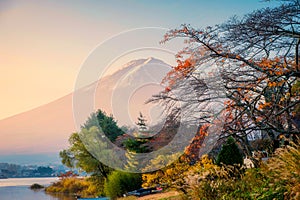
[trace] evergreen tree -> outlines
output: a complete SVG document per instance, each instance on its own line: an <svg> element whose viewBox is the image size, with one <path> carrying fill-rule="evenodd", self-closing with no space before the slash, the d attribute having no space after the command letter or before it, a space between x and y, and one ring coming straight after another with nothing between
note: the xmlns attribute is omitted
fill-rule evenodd
<svg viewBox="0 0 300 200"><path fill-rule="evenodd" d="M140 112L138 119L137 117L138 122L136 122L136 124L138 127L138 134L135 135L135 138L130 138L124 141L123 143L128 151L136 153L144 153L147 151L145 146L141 146L149 141L147 139L149 136L149 131L146 122L147 121L142 113Z"/></svg>
<svg viewBox="0 0 300 200"><path fill-rule="evenodd" d="M136 123L139 127L139 131L142 132L146 132L148 128L147 129L146 121L147 121L141 112L140 113L140 114L138 118L138 122Z"/></svg>
<svg viewBox="0 0 300 200"><path fill-rule="evenodd" d="M115 141L117 137L124 134L124 131L120 128L118 126L116 121L112 115L107 115L104 111L100 110L99 109L96 113L92 113L91 116L90 116L82 127L83 128L89 129L90 127L95 126L101 127L102 130L106 136L108 138L113 142Z"/></svg>

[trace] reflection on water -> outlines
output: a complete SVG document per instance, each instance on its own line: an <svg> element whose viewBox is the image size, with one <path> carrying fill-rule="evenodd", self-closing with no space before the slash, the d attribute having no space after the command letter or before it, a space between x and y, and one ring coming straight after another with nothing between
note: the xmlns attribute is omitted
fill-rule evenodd
<svg viewBox="0 0 300 200"><path fill-rule="evenodd" d="M0 179L0 200L74 200L77 198L63 195L50 195L45 193L44 190L38 190L34 191L29 189L29 186L33 184L33 183L37 183L42 185L46 185L46 186L53 182L54 182L58 179L56 178L13 178L9 179Z"/></svg>
<svg viewBox="0 0 300 200"><path fill-rule="evenodd" d="M54 199L57 200L75 200L77 199L73 196L68 196L60 194L46 194L52 197L51 200L53 199L54 200Z"/></svg>

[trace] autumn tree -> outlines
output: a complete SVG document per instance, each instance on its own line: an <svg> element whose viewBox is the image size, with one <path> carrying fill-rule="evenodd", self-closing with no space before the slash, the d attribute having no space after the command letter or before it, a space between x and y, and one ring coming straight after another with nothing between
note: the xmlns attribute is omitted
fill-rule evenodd
<svg viewBox="0 0 300 200"><path fill-rule="evenodd" d="M208 125L206 124L199 128L199 130L195 135L195 136L192 140L189 146L186 148L184 156L187 160L189 162L192 164L199 160L199 151L202 146L203 143L206 135L207 133Z"/></svg>
<svg viewBox="0 0 300 200"><path fill-rule="evenodd" d="M283 0L280 6L257 10L240 18L234 17L222 24L211 27L197 29L187 25L182 25L181 28L169 31L162 42L166 42L174 38L185 38L187 46L177 54L178 64L168 74L163 81L167 85L165 90L153 97L152 101L157 101L166 106L167 110L179 110L175 105L179 103L186 112L181 114L193 115L196 120L201 124L207 123L212 124L218 114L224 122L220 137L227 137L231 135L243 144L246 153L250 154L248 136L265 132L273 139L280 133L287 134L299 134L299 127L294 125L295 109L300 103L299 93L293 93L292 88L300 77L299 55L300 33L299 21L300 5L298 0ZM224 108L219 112L215 108L222 103ZM207 66L211 66L210 72L207 73Z"/></svg>
<svg viewBox="0 0 300 200"><path fill-rule="evenodd" d="M186 189L185 178L187 175L188 171L191 167L185 158L181 157L180 158L168 166L160 169L156 171L150 173L146 173L142 175L143 183L143 187L153 187L159 184L163 186L173 188L182 191L183 193L187 193ZM152 163L155 164L155 162L161 162L159 161L166 158L162 155L161 155Z"/></svg>

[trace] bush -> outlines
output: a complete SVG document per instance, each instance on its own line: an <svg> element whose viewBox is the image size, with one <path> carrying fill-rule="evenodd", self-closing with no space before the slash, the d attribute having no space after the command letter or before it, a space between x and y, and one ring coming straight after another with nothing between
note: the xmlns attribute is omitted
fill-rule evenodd
<svg viewBox="0 0 300 200"><path fill-rule="evenodd" d="M49 193L57 193L72 194L76 194L84 196L94 196L98 195L98 191L96 187L95 188L95 183L93 182L88 178L82 178L68 177L70 178L65 178L60 180L60 181L54 183L45 189L46 192Z"/></svg>
<svg viewBox="0 0 300 200"><path fill-rule="evenodd" d="M126 140L123 143L125 146L127 150L137 153L145 153L146 151L146 147L141 145L145 144L148 141L144 139L145 140L137 139L132 139L130 138Z"/></svg>
<svg viewBox="0 0 300 200"><path fill-rule="evenodd" d="M229 137L225 144L223 145L221 150L220 153L219 153L216 161L217 165L225 164L226 165L232 165L237 164L242 165L243 163L243 157L235 141L232 137Z"/></svg>
<svg viewBox="0 0 300 200"><path fill-rule="evenodd" d="M37 190L45 188L43 187L45 186L35 183L31 185L30 188L32 190Z"/></svg>
<svg viewBox="0 0 300 200"><path fill-rule="evenodd" d="M94 194L94 196L105 196L104 189L104 183L105 179L101 176L93 175L86 179L91 183L86 191L86 192L90 194Z"/></svg>
<svg viewBox="0 0 300 200"><path fill-rule="evenodd" d="M117 197L121 197L124 193L140 188L142 183L142 179L140 174L136 174L123 172L119 171L114 171L108 176L108 180L105 182L104 187L105 194L111 198L112 199L116 199Z"/></svg>

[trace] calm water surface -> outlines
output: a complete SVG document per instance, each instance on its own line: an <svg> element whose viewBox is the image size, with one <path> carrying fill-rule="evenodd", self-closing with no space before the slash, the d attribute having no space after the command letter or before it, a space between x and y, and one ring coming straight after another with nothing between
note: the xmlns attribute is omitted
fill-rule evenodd
<svg viewBox="0 0 300 200"><path fill-rule="evenodd" d="M29 186L33 184L33 183L37 183L46 186L58 180L57 178L10 178L8 179L0 179L0 200L76 200L74 199L76 198L59 195L53 196L45 194L43 190L35 191L29 189Z"/></svg>

